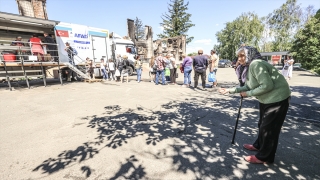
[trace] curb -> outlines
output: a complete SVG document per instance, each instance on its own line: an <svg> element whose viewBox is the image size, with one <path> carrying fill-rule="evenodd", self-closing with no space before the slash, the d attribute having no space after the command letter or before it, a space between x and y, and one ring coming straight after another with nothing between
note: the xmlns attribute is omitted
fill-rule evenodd
<svg viewBox="0 0 320 180"><path fill-rule="evenodd" d="M297 68L302 70L305 71L306 71L314 75L319 76L320 76L320 75L316 73L309 70L302 68L298 68L297 66Z"/></svg>
<svg viewBox="0 0 320 180"><path fill-rule="evenodd" d="M299 67L293 67L293 69L297 69L301 70L306 71L316 76L320 76L320 75L316 73L306 69ZM281 71L282 66L274 66L279 69L279 67Z"/></svg>

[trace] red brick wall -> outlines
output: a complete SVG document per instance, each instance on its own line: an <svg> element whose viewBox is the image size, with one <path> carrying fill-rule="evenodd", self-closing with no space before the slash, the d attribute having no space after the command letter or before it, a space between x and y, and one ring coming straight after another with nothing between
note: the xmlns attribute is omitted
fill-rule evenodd
<svg viewBox="0 0 320 180"><path fill-rule="evenodd" d="M48 19L45 5L46 5L46 0L17 0L19 11L20 14L24 16L28 16L38 18L44 19Z"/></svg>
<svg viewBox="0 0 320 180"><path fill-rule="evenodd" d="M34 12L35 17L38 18L45 19L45 15L44 11L43 2L40 0L32 0L32 1Z"/></svg>

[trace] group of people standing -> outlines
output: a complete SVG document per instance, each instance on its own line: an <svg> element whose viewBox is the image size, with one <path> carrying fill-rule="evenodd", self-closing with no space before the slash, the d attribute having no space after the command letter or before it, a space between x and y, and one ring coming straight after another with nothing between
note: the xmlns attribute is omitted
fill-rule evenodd
<svg viewBox="0 0 320 180"><path fill-rule="evenodd" d="M106 63L104 58L101 58L100 63L98 63L98 68L99 66L103 79L103 80L108 81L106 80L120 82L120 81L123 83L126 76L126 83L130 82L129 81L128 76L129 78L130 68L130 63L127 55L120 56L122 55L118 54L115 63L113 59L109 59ZM138 84L141 80L142 68L142 62L139 56L134 57L136 60L134 64L137 75L137 78ZM95 78L94 73L94 66L95 66L93 62L90 58L86 58L86 71L88 76L94 79Z"/></svg>
<svg viewBox="0 0 320 180"><path fill-rule="evenodd" d="M186 70L185 77L185 85L190 88L191 80L190 74L192 70L191 66L190 68L191 63L190 63L192 60L192 65L195 72L194 73L194 88L197 88L198 86L199 77L201 77L202 85L202 90L206 90L206 73L208 68L210 73L214 73L216 75L218 68L218 63L219 59L217 55L215 50L211 50L211 54L209 57L205 55L203 55L203 50L198 50L198 55L193 58L193 60L190 58L185 58L183 63L184 73ZM212 85L213 88L217 87L217 80L215 80ZM189 66L185 65L189 63Z"/></svg>
<svg viewBox="0 0 320 180"><path fill-rule="evenodd" d="M176 85L176 79L178 75L177 70L179 66L180 70L184 75L184 82L182 87L191 87L191 74L193 69L195 72L194 80L195 82L194 88L197 88L198 84L199 77L201 77L203 90L205 90L206 80L206 72L208 68L211 73L216 73L217 71L219 58L218 57L215 50L211 50L211 56L203 55L203 50L198 50L198 56L193 57L182 55L183 59L182 64L174 58L172 54L168 54L165 56L159 52L156 58L152 57L149 63L151 82L153 82L158 86L160 78L161 75L161 81L162 85L167 85L165 75L167 74L166 71L170 71L170 76L169 80L172 85ZM217 86L217 80L212 84L213 88Z"/></svg>
<svg viewBox="0 0 320 180"><path fill-rule="evenodd" d="M177 70L179 63L173 56L173 54L167 54L166 56L162 55L164 54L158 53L156 58L153 57L151 58L149 63L150 71L151 82L154 82L157 86L159 83L159 79L161 75L161 81L162 85L166 85L169 84L165 82L168 80L173 85L177 84L176 83L177 74ZM168 76L167 78L165 77Z"/></svg>

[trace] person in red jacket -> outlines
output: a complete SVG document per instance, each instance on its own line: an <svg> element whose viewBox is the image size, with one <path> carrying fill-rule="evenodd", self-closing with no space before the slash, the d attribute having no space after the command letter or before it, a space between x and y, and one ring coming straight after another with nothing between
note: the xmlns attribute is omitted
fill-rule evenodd
<svg viewBox="0 0 320 180"><path fill-rule="evenodd" d="M31 51L33 54L38 56L38 60L44 61L42 60L44 60L43 56L44 52L42 47L42 43L40 38L38 38L38 35L34 34L30 39Z"/></svg>

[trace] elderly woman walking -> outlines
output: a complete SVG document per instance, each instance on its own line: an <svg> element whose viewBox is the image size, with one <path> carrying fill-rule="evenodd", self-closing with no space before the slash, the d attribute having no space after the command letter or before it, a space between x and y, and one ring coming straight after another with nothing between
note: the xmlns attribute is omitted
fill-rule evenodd
<svg viewBox="0 0 320 180"><path fill-rule="evenodd" d="M259 131L257 140L252 144L244 144L243 147L248 150L253 151L257 151L257 155L246 156L245 160L251 163L273 163L278 143L279 135L289 107L290 94L291 94L288 83L278 70L267 62L261 59L261 55L255 48L248 46L243 46L237 52L239 65L236 70L240 83L244 86L230 89L221 88L219 92L223 94L228 93L240 93L242 97L256 97L259 102L259 106L260 116L258 124Z"/></svg>

